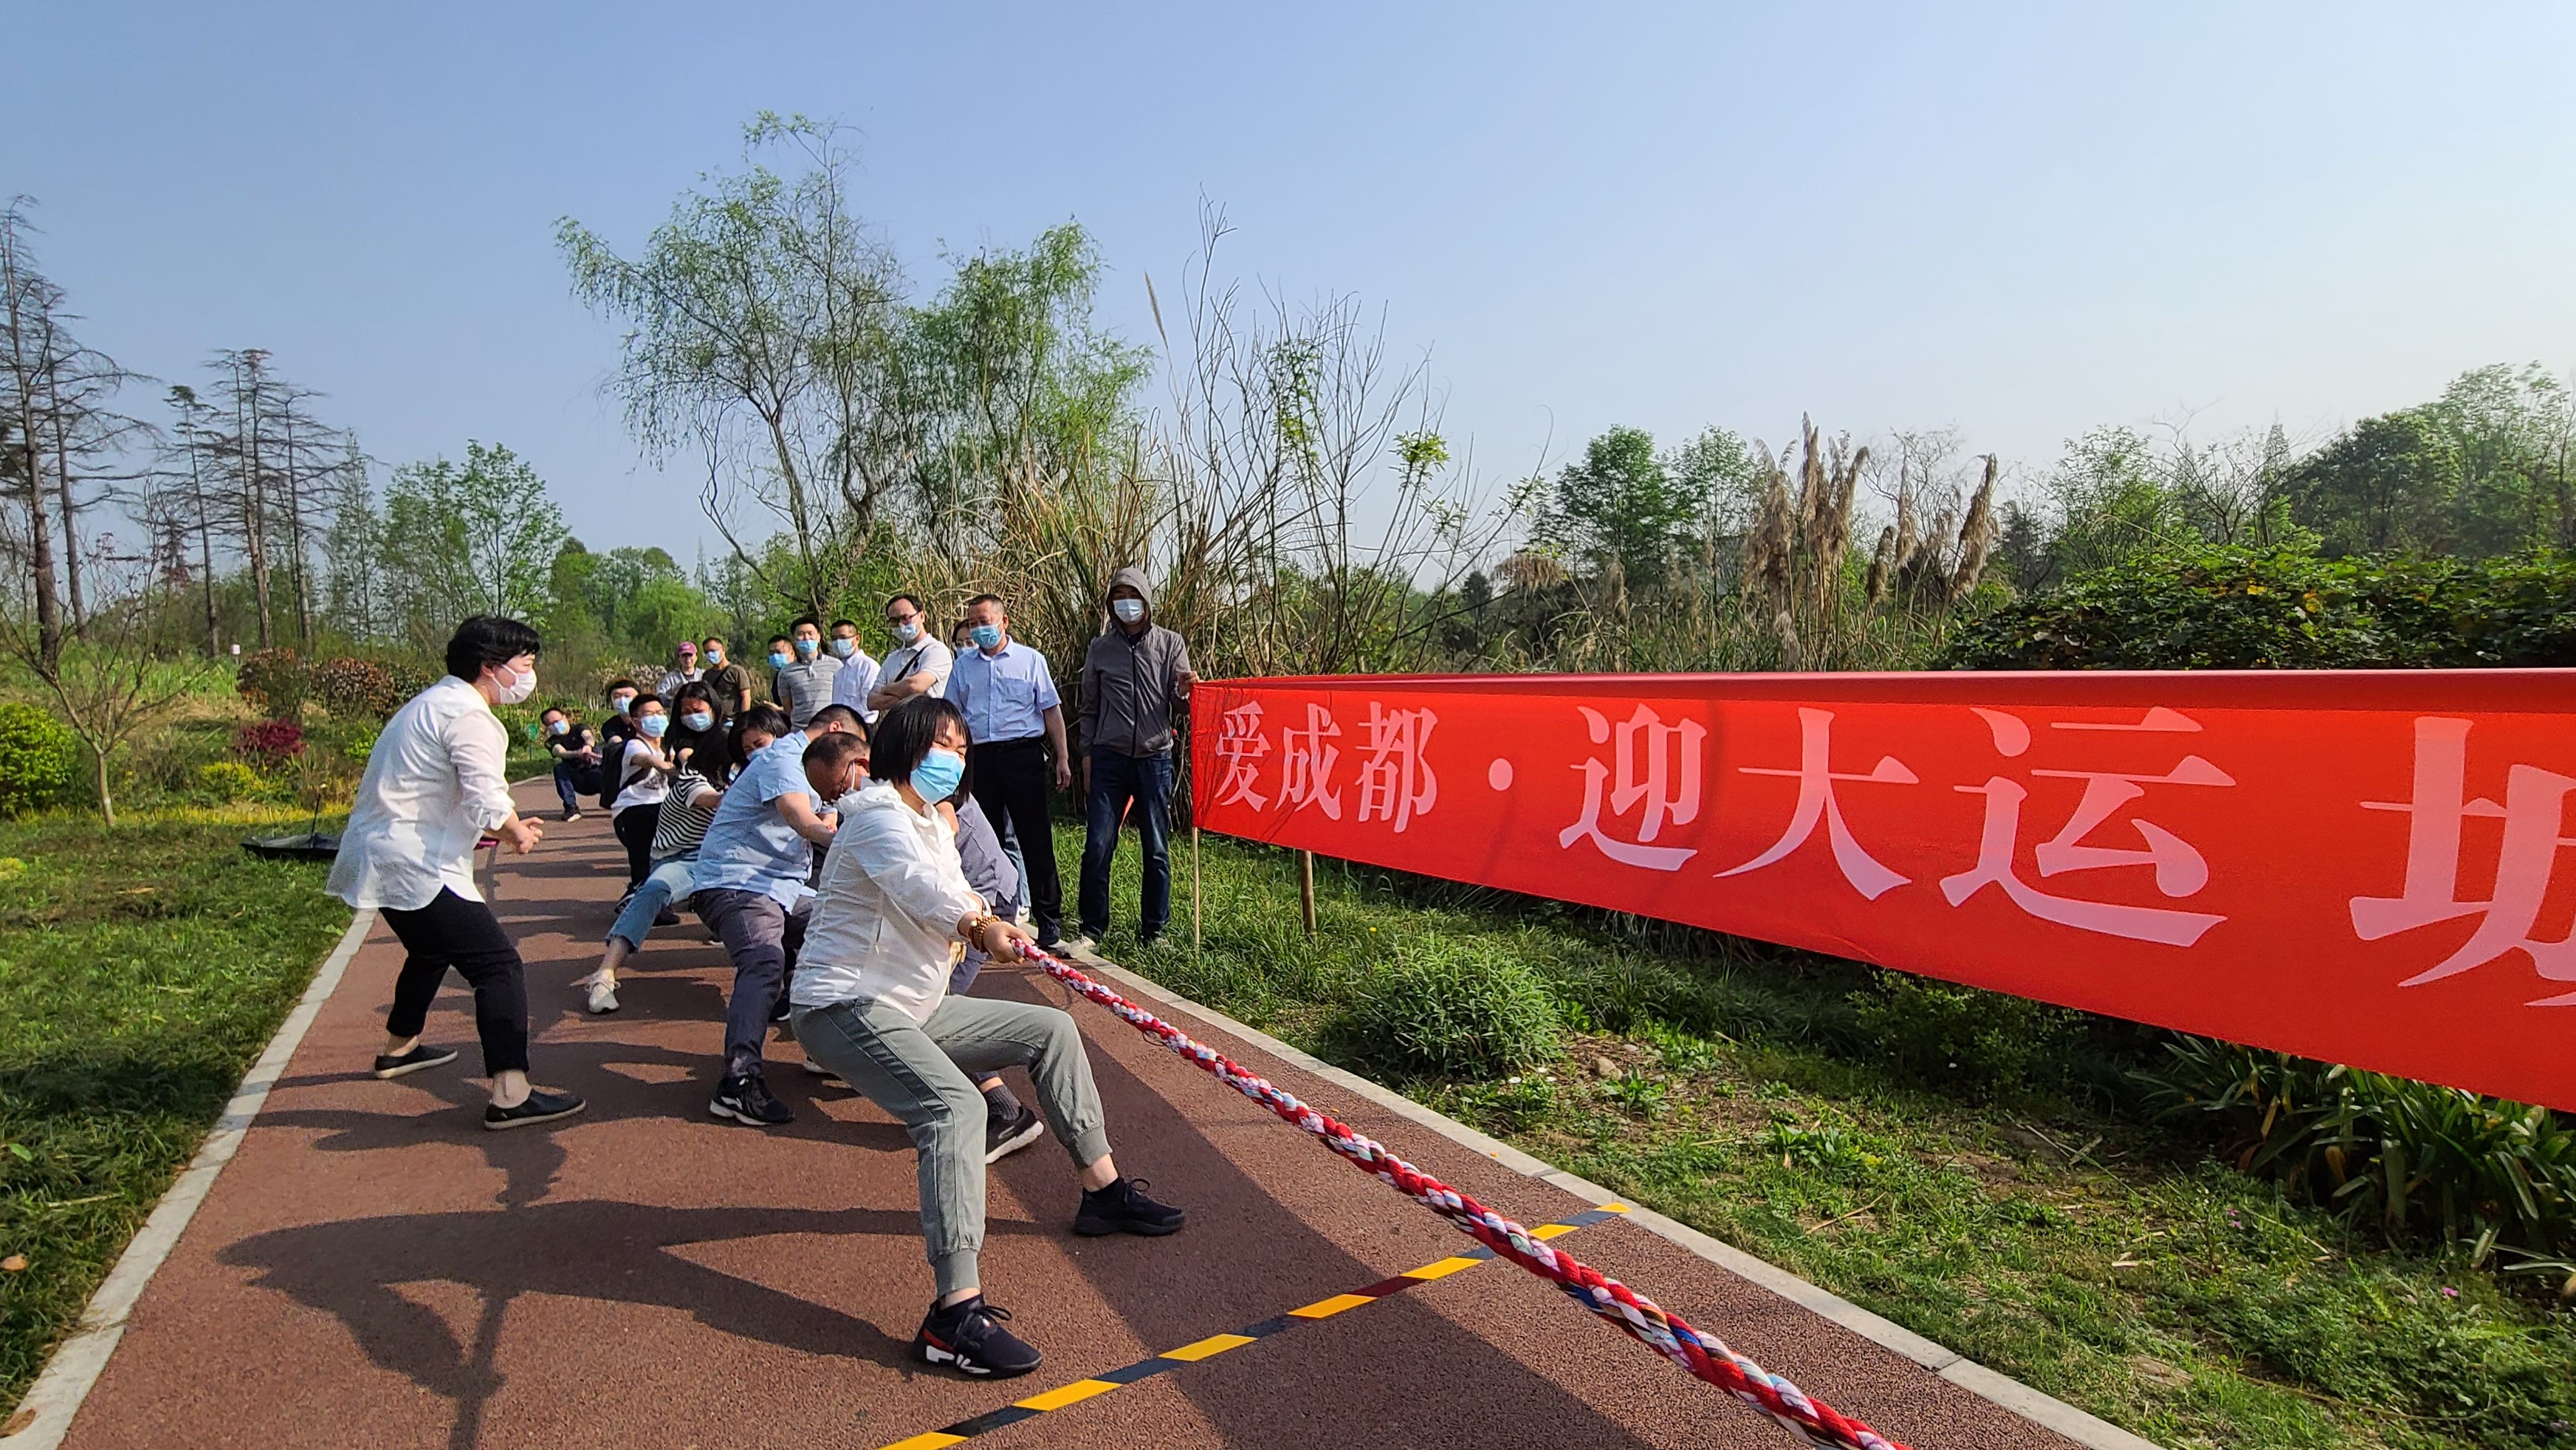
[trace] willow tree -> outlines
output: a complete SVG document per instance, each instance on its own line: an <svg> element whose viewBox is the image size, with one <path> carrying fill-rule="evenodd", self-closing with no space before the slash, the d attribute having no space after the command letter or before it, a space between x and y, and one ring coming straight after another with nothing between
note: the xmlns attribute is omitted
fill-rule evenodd
<svg viewBox="0 0 2576 1450"><path fill-rule="evenodd" d="M834 582L853 565L920 443L902 381L905 313L900 265L854 210L855 157L837 125L763 112L746 130L746 169L685 194L636 256L622 256L601 236L568 217L557 228L577 297L626 327L621 364L608 386L623 402L629 427L659 461L691 452L705 469L702 505L739 559L770 593L820 613L830 604ZM761 546L773 531L789 542L784 559ZM762 158L783 154L795 170L784 176Z"/></svg>

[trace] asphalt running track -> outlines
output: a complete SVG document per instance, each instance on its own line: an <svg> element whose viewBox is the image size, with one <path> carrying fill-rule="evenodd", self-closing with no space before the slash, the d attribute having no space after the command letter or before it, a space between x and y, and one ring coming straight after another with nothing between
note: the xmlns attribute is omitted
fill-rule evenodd
<svg viewBox="0 0 2576 1450"><path fill-rule="evenodd" d="M770 1078L798 1121L766 1132L706 1116L729 969L694 921L656 936L622 981L620 1014L591 1019L568 984L591 968L623 871L606 819L594 814L498 867L494 903L528 959L538 1081L585 1093L590 1111L554 1131L483 1132L468 995L451 978L427 1037L465 1049L456 1065L382 1084L367 1073L401 951L379 922L303 1041L254 1126L141 1299L63 1443L77 1450L318 1446L990 1447L1081 1446L1792 1446L1793 1437L1595 1320L1513 1265L1477 1259L1461 1235L1051 980L988 972L977 991L1069 1006L1086 1033L1120 1164L1192 1213L1172 1239L1073 1237L1076 1181L1051 1139L995 1166L984 1268L988 1290L1049 1358L1035 1375L998 1385L916 1367L905 1352L932 1291L917 1232L913 1159L900 1129L857 1094L801 1072L793 1043L773 1042ZM1827 1402L1916 1447L2069 1447L2070 1442L1651 1233L1508 1169L1198 1019L1157 1005L1181 1027L1525 1224L1562 1224L1561 1246L1674 1308ZM552 806L550 786L530 784L521 805Z"/></svg>

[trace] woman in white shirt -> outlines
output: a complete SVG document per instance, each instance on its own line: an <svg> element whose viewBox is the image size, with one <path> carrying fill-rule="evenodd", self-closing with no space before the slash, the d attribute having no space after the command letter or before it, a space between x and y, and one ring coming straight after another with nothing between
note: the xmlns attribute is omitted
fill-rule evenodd
<svg viewBox="0 0 2576 1450"><path fill-rule="evenodd" d="M579 1096L533 1089L528 1080L528 1017L522 960L473 882L472 853L486 830L522 855L539 843L540 827L516 814L506 780L507 738L492 706L523 701L533 693L538 634L517 620L480 615L461 623L446 649L447 675L408 702L386 723L371 751L327 884L330 893L358 909L378 909L408 951L387 1021L387 1043L373 1064L376 1077L389 1079L456 1060L457 1050L419 1042L429 1007L451 965L474 990L477 1029L492 1090L483 1125L496 1130L547 1122L582 1111Z"/></svg>
<svg viewBox="0 0 2576 1450"><path fill-rule="evenodd" d="M1049 1126L1068 1149L1084 1187L1075 1232L1164 1235L1182 1227L1184 1213L1146 1197L1143 1180L1122 1178L1115 1167L1079 1028L1056 1007L946 995L951 968L969 942L1002 963L1022 960L1030 935L994 916L965 880L950 826L936 807L961 781L969 742L962 712L944 699L924 696L903 701L881 718L871 745L840 734L819 737L806 747L807 775L841 787L840 823L826 861L791 992L794 1035L809 1056L904 1123L919 1155L920 1218L938 1293L913 1346L916 1358L981 1377L1010 1377L1036 1369L1041 1354L1001 1326L1010 1316L982 1300L977 1262L985 1225L986 1105L974 1079L1012 1065L1028 1067Z"/></svg>

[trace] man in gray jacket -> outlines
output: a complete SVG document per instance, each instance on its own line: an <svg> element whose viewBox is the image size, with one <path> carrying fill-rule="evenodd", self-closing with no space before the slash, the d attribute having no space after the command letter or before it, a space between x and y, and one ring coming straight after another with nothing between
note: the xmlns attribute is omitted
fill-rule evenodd
<svg viewBox="0 0 2576 1450"><path fill-rule="evenodd" d="M1110 627L1089 644L1079 682L1083 788L1087 803L1087 839L1081 868L1078 907L1080 931L1095 940L1107 931L1110 919L1110 873L1121 822L1133 804L1144 854L1139 924L1140 941L1151 943L1170 916L1170 800L1174 777L1172 720L1177 709L1183 708L1196 682L1185 643L1176 632L1152 623L1150 590L1141 569L1127 568L1115 572L1107 595Z"/></svg>

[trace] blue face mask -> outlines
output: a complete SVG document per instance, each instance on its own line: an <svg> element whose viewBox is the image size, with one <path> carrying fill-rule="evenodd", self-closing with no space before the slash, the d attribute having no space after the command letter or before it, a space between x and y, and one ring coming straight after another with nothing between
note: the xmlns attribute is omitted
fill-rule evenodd
<svg viewBox="0 0 2576 1450"><path fill-rule="evenodd" d="M668 719L666 715L656 713L640 717L637 722L638 728L645 737L655 739L662 737L668 728Z"/></svg>
<svg viewBox="0 0 2576 1450"><path fill-rule="evenodd" d="M786 653L773 651L769 656L769 662L774 669L783 669L789 666L791 662L791 656Z"/></svg>
<svg viewBox="0 0 2576 1450"><path fill-rule="evenodd" d="M713 727L714 719L711 714L700 712L693 712L682 716L682 722L685 728L693 732L704 732Z"/></svg>
<svg viewBox="0 0 2576 1450"><path fill-rule="evenodd" d="M852 658L856 649L855 641L848 638L836 637L829 642L830 653L837 658L844 660Z"/></svg>
<svg viewBox="0 0 2576 1450"><path fill-rule="evenodd" d="M999 647L1003 638L1003 632L1000 626L986 624L973 626L970 636L975 645L983 649L989 650Z"/></svg>
<svg viewBox="0 0 2576 1450"><path fill-rule="evenodd" d="M926 803L935 803L953 795L963 777L965 762L961 756L941 748L933 748L913 770L910 777L910 784Z"/></svg>
<svg viewBox="0 0 2576 1450"><path fill-rule="evenodd" d="M624 715L628 713L633 697L621 695L613 698L611 702L612 707L617 714Z"/></svg>
<svg viewBox="0 0 2576 1450"><path fill-rule="evenodd" d="M810 658L818 651L818 640L800 637L793 641L794 650L799 657Z"/></svg>

